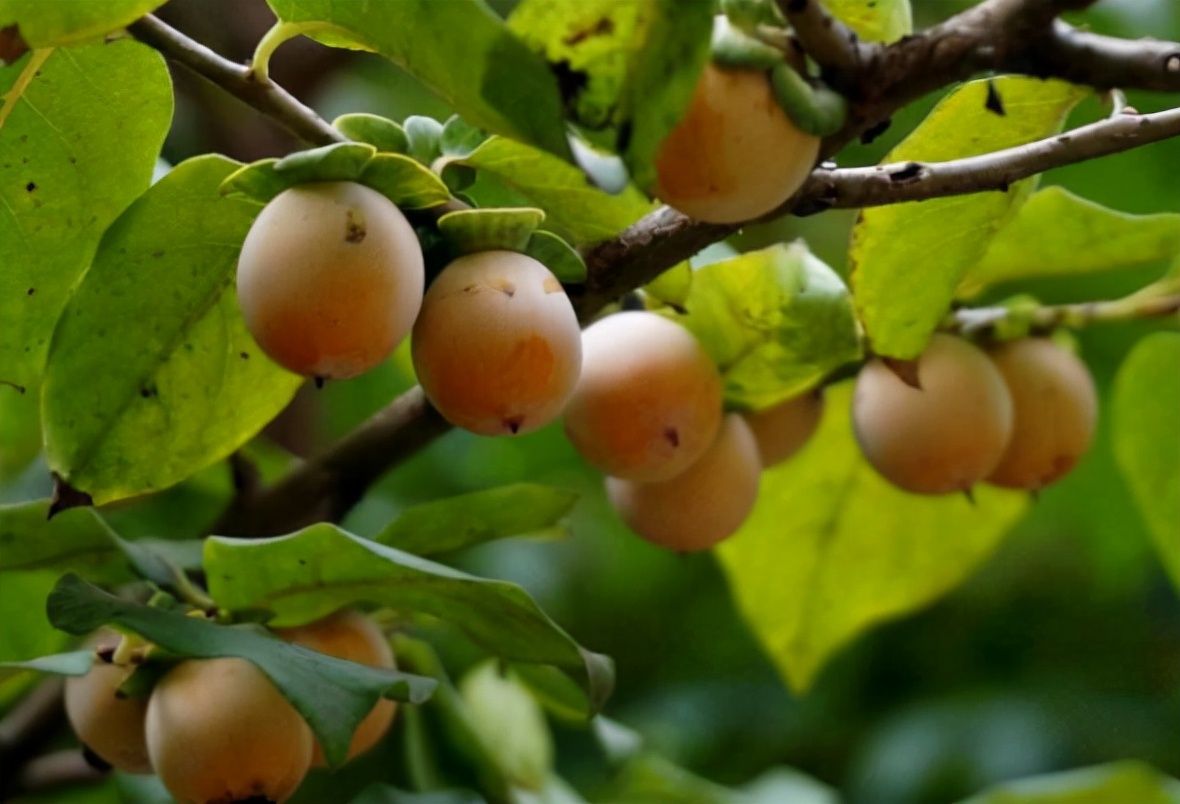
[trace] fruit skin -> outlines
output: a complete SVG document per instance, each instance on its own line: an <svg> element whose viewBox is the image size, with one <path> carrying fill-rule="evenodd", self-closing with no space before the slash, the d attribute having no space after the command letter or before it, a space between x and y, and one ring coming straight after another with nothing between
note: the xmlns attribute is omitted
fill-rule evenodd
<svg viewBox="0 0 1180 804"><path fill-rule="evenodd" d="M117 689L134 671L134 667L117 665L103 659L104 650L86 675L70 677L65 681L64 698L67 717L78 739L99 757L116 769L135 774L148 774L152 772L145 736L145 720L148 698L121 698L116 696ZM119 636L100 638L99 649L115 647Z"/></svg>
<svg viewBox="0 0 1180 804"><path fill-rule="evenodd" d="M360 611L343 610L318 621L295 628L275 630L276 635L285 640L324 654L373 667L392 669L396 667L394 657L388 641L374 622ZM362 721L353 735L347 757L351 759L369 749L383 737L393 722L396 712L396 702L383 697ZM312 767L322 767L327 765L318 742L313 748Z"/></svg>
<svg viewBox="0 0 1180 804"><path fill-rule="evenodd" d="M877 357L867 363L858 376L853 402L853 420L856 437L866 458L884 478L902 489L915 493L936 495L969 490L973 484L987 477L995 469L1013 431L1013 401L1000 373L981 350L960 338L936 333L917 363L920 390L905 384Z"/></svg>
<svg viewBox="0 0 1180 804"><path fill-rule="evenodd" d="M702 457L685 471L670 480L656 483L641 483L610 477L606 479L607 496L619 516L633 531L646 540L660 546L683 552L707 549L734 533L747 518L756 501L762 465L756 441L744 419L739 414L730 414L725 419L715 441Z"/></svg>
<svg viewBox="0 0 1180 804"><path fill-rule="evenodd" d="M1092 378L1085 364L1073 354L1045 338L1027 338L1003 344L988 352L1012 395L1014 415L1013 434L999 463L986 479L989 484L1010 488L1034 490L1042 488L1064 477L1087 451L1092 441L1097 415L1097 395Z"/></svg>
<svg viewBox="0 0 1180 804"><path fill-rule="evenodd" d="M734 223L753 219L778 207L802 186L818 158L820 139L800 131L774 97L768 74L764 71L724 68L711 63L706 66L698 82L686 116L665 139L656 158L657 182L654 195L666 204L695 219L716 223Z"/></svg>
<svg viewBox="0 0 1180 804"><path fill-rule="evenodd" d="M291 371L311 377L341 379L357 376L383 362L410 330L423 298L424 260L414 231L400 210L380 193L354 182L325 182L287 189L269 202L255 221L244 242L238 262L237 293L247 327L266 354Z"/></svg>
<svg viewBox="0 0 1180 804"><path fill-rule="evenodd" d="M427 291L418 320L414 325L411 347L415 371L426 395L448 422L481 435L521 434L533 431L558 418L576 385L582 362L581 330L571 303L556 277L539 261L517 252L494 250L459 257L443 270Z"/></svg>
<svg viewBox="0 0 1180 804"><path fill-rule="evenodd" d="M162 678L151 695L146 718L147 745L154 769L169 792L183 804L223 804L260 797L282 804L295 793L310 765L314 741L310 729L297 712L256 666L239 657L183 661Z"/></svg>
<svg viewBox="0 0 1180 804"><path fill-rule="evenodd" d="M667 480L687 469L710 447L716 436L722 417L722 381L714 364L692 334L679 325L651 312L629 311L607 316L583 331L583 365L581 377L565 412L565 433L586 460L608 476L647 482Z"/></svg>
<svg viewBox="0 0 1180 804"><path fill-rule="evenodd" d="M803 447L815 432L821 420L824 408L824 399L821 391L817 390L794 397L762 411L744 413L743 415L757 442L764 468L769 468L785 461Z"/></svg>

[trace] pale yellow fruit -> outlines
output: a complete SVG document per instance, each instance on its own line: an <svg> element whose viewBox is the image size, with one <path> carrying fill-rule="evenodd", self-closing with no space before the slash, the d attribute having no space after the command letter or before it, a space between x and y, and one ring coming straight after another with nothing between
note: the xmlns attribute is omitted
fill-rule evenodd
<svg viewBox="0 0 1180 804"><path fill-rule="evenodd" d="M647 482L671 479L694 463L714 441L722 416L722 383L716 367L692 334L677 324L650 312L632 311L611 315L591 325L583 334L583 364L581 378L564 414L565 430L571 442L590 464L610 476Z"/></svg>
<svg viewBox="0 0 1180 804"><path fill-rule="evenodd" d="M1092 441L1097 417L1097 396L1092 378L1085 364L1073 354L1045 338L1027 338L1003 344L990 352L990 356L1001 374L1012 396L1014 413L1013 434L999 463L987 478L988 483L1004 487L1034 490L1042 488L1064 477L1087 451Z"/></svg>
<svg viewBox="0 0 1180 804"><path fill-rule="evenodd" d="M261 799L282 804L294 794L310 767L314 741L312 733L300 715L255 665L239 657L184 661L164 676L152 692L146 715L147 746L153 767L166 788L182 804L216 804Z"/></svg>
<svg viewBox="0 0 1180 804"><path fill-rule="evenodd" d="M96 755L116 769L135 774L152 773L145 737L145 721L148 699L118 697L117 690L134 670L135 666L121 666L106 661L100 656L86 675L68 678L65 683L64 700L67 717L78 739ZM116 637L102 640L100 647L111 648L119 641Z"/></svg>
<svg viewBox="0 0 1180 804"><path fill-rule="evenodd" d="M743 415L757 442L764 468L769 468L785 461L805 445L817 429L824 410L823 394L817 390L794 397L762 411L747 412Z"/></svg>
<svg viewBox="0 0 1180 804"><path fill-rule="evenodd" d="M238 262L237 293L247 327L265 353L289 370L309 377L343 379L358 375L383 362L411 329L423 298L424 260L414 231L400 210L379 192L353 182L324 182L287 189L271 200L256 219L244 242Z"/></svg>
<svg viewBox="0 0 1180 804"><path fill-rule="evenodd" d="M768 73L764 71L725 68L709 63L701 75L685 118L675 127L662 144L656 160L658 178L655 194L661 201L693 218L714 223L736 223L756 218L778 207L801 187L817 160L821 139L800 131L774 97Z"/></svg>
<svg viewBox="0 0 1180 804"><path fill-rule="evenodd" d="M1013 431L1013 400L999 372L983 352L963 339L944 334L936 334L918 361L919 390L904 383L880 359L874 358L859 373L853 401L853 418L856 436L864 455L883 477L906 491L933 495L967 491L995 470Z"/></svg>
<svg viewBox="0 0 1180 804"><path fill-rule="evenodd" d="M431 402L450 423L482 435L510 435L532 432L559 417L576 384L582 361L581 331L571 303L557 278L539 261L517 252L494 250L460 257L447 266L428 289L412 337L412 357L419 381Z"/></svg>
<svg viewBox="0 0 1180 804"><path fill-rule="evenodd" d="M756 441L744 419L737 413L726 417L714 443L697 462L671 480L653 483L642 483L614 478L606 478L607 496L619 516L636 534L657 545L681 552L701 550L711 547L734 533L748 517L757 499L761 462Z"/></svg>
<svg viewBox="0 0 1180 804"><path fill-rule="evenodd" d="M388 641L374 622L363 613L353 610L343 610L330 616L303 626L287 629L276 629L275 633L283 639L326 655L374 667L389 669L395 668L395 660ZM396 703L383 697L361 722L354 733L347 757L350 759L374 746L386 733L394 720ZM321 747L317 743L313 749L312 767L320 767L326 764Z"/></svg>

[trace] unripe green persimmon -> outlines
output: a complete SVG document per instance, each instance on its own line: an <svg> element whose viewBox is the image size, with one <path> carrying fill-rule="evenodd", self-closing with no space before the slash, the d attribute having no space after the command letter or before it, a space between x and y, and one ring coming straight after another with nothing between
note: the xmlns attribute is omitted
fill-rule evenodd
<svg viewBox="0 0 1180 804"><path fill-rule="evenodd" d="M311 731L299 714L256 666L240 657L184 661L163 677L152 692L146 716L147 745L154 770L170 793L182 804L226 804L263 799L282 804L294 794L310 766L314 741Z"/></svg>
<svg viewBox="0 0 1180 804"><path fill-rule="evenodd" d="M145 719L148 699L119 697L117 690L134 670L133 666L117 665L104 658L120 638L116 636L100 638L100 652L89 672L83 676L71 677L65 681L64 700L67 717L78 739L100 758L116 769L130 773L147 774L152 772L145 736Z"/></svg>
<svg viewBox="0 0 1180 804"><path fill-rule="evenodd" d="M636 534L657 545L683 552L707 549L734 533L748 517L756 501L762 465L756 441L744 419L737 413L726 417L714 442L699 460L670 480L652 483L642 483L610 477L606 479L607 496L619 516Z"/></svg>
<svg viewBox="0 0 1180 804"><path fill-rule="evenodd" d="M446 267L428 289L412 337L411 348L416 373L426 395L443 416L453 424L481 435L521 434L536 430L559 416L576 385L582 361L581 331L571 303L557 278L537 260L517 252L493 250L460 257Z"/></svg>
<svg viewBox="0 0 1180 804"><path fill-rule="evenodd" d="M792 398L764 410L747 412L743 415L757 441L764 468L769 468L785 461L803 447L815 432L822 417L824 406L823 392L815 390Z"/></svg>
<svg viewBox="0 0 1180 804"><path fill-rule="evenodd" d="M753 219L780 206L803 184L817 160L821 139L803 132L793 123L775 97L766 71L726 68L709 63L701 75L685 118L666 137L655 160L658 178L655 194L661 201L695 219L717 223L734 223Z"/></svg>
<svg viewBox="0 0 1180 804"><path fill-rule="evenodd" d="M353 182L324 182L287 189L269 202L252 225L240 253L237 276L238 297L248 329L265 353L289 370L310 377L340 379L354 377L382 363L411 329L422 300L424 277L423 255L413 229L399 209L379 192Z"/></svg>
<svg viewBox="0 0 1180 804"><path fill-rule="evenodd" d="M395 669L395 660L388 641L374 622L363 613L353 610L343 610L328 617L296 628L276 629L275 634L285 640L327 655L369 666L388 669ZM369 749L381 739L392 724L396 711L396 702L383 697L361 722L354 733L347 756L348 760ZM313 749L312 767L321 767L326 764L321 747L317 743Z"/></svg>
<svg viewBox="0 0 1180 804"><path fill-rule="evenodd" d="M868 362L858 376L853 402L854 432L865 456L883 477L902 489L919 494L943 494L967 490L988 476L996 467L1013 431L1013 400L999 372L983 352L963 339L936 333L916 366L921 389L906 384L878 357Z"/></svg>
<svg viewBox="0 0 1180 804"><path fill-rule="evenodd" d="M1097 398L1093 381L1085 364L1073 354L1045 338L1025 338L1000 345L989 353L1012 395L1014 414L1013 434L999 463L987 478L987 483L1010 488L1036 490L1055 482L1067 474L1091 445L1097 414Z"/></svg>
<svg viewBox="0 0 1180 804"><path fill-rule="evenodd" d="M713 444L722 416L722 381L714 364L692 334L679 325L651 312L629 311L608 316L583 331L583 369L577 387L565 411L565 431L570 440L588 462L609 476L646 482L668 480L691 466Z"/></svg>

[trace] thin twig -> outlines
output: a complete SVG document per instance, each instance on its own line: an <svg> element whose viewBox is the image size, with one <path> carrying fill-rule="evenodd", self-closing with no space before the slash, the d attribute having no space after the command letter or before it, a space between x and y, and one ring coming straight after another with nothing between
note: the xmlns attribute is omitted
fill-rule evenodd
<svg viewBox="0 0 1180 804"><path fill-rule="evenodd" d="M318 146L347 141L346 137L333 128L313 111L273 81L256 79L248 66L234 63L151 15L147 15L128 27L128 31L136 38L159 51L165 56L208 80L235 97L279 123L308 144Z"/></svg>
<svg viewBox="0 0 1180 804"><path fill-rule="evenodd" d="M1180 135L1180 108L1150 114L1123 113L1059 135L1020 146L977 156L941 163L904 162L854 169L817 170L812 174L795 209L810 212L831 208L861 208L990 191L1004 191L1015 182L1049 170L1113 154Z"/></svg>
<svg viewBox="0 0 1180 804"><path fill-rule="evenodd" d="M14 793L12 789L17 783L16 770L39 750L48 739L56 733L65 722L62 694L64 685L60 678L51 678L43 682L11 709L0 722L0 777L0 800Z"/></svg>
<svg viewBox="0 0 1180 804"><path fill-rule="evenodd" d="M1140 292L1120 299L1060 305L1046 305L1027 310L1006 307L968 308L955 311L949 315L942 328L948 331L957 331L967 335L979 335L993 330L1016 319L1025 324L1031 334L1047 334L1061 327L1077 329L1096 324L1164 317L1176 314L1180 309L1180 293L1161 294L1152 292Z"/></svg>
<svg viewBox="0 0 1180 804"><path fill-rule="evenodd" d="M109 772L100 770L88 763L81 751L76 749L59 751L39 756L31 760L15 774L11 789L5 791L5 795L13 795L41 793L67 787L100 782L107 777Z"/></svg>
<svg viewBox="0 0 1180 804"><path fill-rule="evenodd" d="M775 0L778 6L808 55L830 74L836 84L847 83L836 78L854 76L859 70L861 64L869 58L869 53L874 46L862 44L854 31L830 14L819 0Z"/></svg>

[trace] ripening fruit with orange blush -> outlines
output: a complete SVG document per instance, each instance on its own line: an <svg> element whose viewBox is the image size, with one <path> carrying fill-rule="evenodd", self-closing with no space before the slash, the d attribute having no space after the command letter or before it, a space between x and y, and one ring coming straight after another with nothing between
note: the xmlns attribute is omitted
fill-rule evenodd
<svg viewBox="0 0 1180 804"><path fill-rule="evenodd" d="M987 477L987 483L1008 488L1037 490L1057 481L1068 473L1089 448L1094 432L1097 415L1097 396L1092 378L1085 364L1073 354L1046 338L1025 338L1000 345L988 353L1006 383L1013 399L1014 425L1012 437L998 465Z"/></svg>
<svg viewBox="0 0 1180 804"><path fill-rule="evenodd" d="M735 533L748 516L756 501L762 464L755 439L744 419L739 414L730 414L725 419L716 440L698 461L669 481L644 483L607 477L606 486L608 499L622 520L637 534L649 542L674 550L685 552L706 549Z"/></svg>
<svg viewBox="0 0 1180 804"><path fill-rule="evenodd" d="M693 335L677 324L651 312L631 311L606 316L583 331L583 369L577 387L565 411L565 434L588 462L611 477L648 482L667 480L686 470L712 445L722 418L722 382L715 365Z"/></svg>
<svg viewBox="0 0 1180 804"><path fill-rule="evenodd" d="M310 729L293 707L256 666L240 657L184 661L166 674L152 691L146 718L147 745L153 768L168 791L182 804L221 804L262 800L282 804L293 795L309 769L314 741Z"/></svg>
<svg viewBox="0 0 1180 804"><path fill-rule="evenodd" d="M853 420L856 437L866 458L886 480L909 492L933 495L967 491L997 468L1013 430L1013 401L1002 376L985 353L965 340L941 333L935 335L916 365L921 389L906 384L878 357L868 362L858 375L853 402Z"/></svg>
<svg viewBox="0 0 1180 804"><path fill-rule="evenodd" d="M125 698L118 694L118 689L130 676L136 667L113 664L110 660L111 651L121 638L116 634L105 634L99 638L98 653L90 670L83 676L69 677L64 684L64 700L67 717L78 739L98 757L116 769L133 774L147 774L152 772L145 737L145 720L148 698Z"/></svg>
<svg viewBox="0 0 1180 804"><path fill-rule="evenodd" d="M684 119L669 133L656 156L657 182L655 194L660 200L692 218L715 223L734 223L753 219L778 207L802 186L817 160L821 139L800 130L776 100L767 71L725 68L710 62L703 71Z"/></svg>
<svg viewBox="0 0 1180 804"><path fill-rule="evenodd" d="M275 630L276 635L285 640L323 654L369 666L386 669L395 669L394 657L388 641L374 622L363 613L353 610L343 610L328 617L300 627ZM353 734L347 757L351 759L369 749L381 739L391 726L396 712L396 702L383 697L361 722ZM326 764L321 747L317 743L313 749L312 767L321 767Z"/></svg>
<svg viewBox="0 0 1180 804"><path fill-rule="evenodd" d="M824 409L824 399L821 390L817 389L787 400L764 410L747 412L742 414L756 439L764 468L769 468L785 461L803 447L812 436L819 425Z"/></svg>
<svg viewBox="0 0 1180 804"><path fill-rule="evenodd" d="M412 359L420 384L433 405L451 423L480 435L513 435L535 431L559 416L575 387L582 362L581 332L573 306L556 277L539 261L517 252L493 250L460 257L445 268L428 289L411 340Z"/></svg>
<svg viewBox="0 0 1180 804"><path fill-rule="evenodd" d="M323 182L287 189L269 202L252 225L240 253L237 275L237 294L248 330L269 357L293 372L322 379L343 379L356 376L383 362L411 329L422 300L424 281L423 256L415 233L403 214L389 199L368 187L352 182Z"/></svg>

